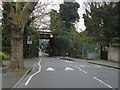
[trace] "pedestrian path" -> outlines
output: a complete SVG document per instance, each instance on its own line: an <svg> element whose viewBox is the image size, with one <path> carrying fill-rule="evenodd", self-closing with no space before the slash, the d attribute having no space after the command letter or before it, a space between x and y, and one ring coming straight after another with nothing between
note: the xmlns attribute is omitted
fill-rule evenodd
<svg viewBox="0 0 120 90"><path fill-rule="evenodd" d="M72 61L82 61L82 60L87 62L90 63L104 66L113 68L118 69L120 69L119 63L120 65L120 63L111 61L103 60L90 60L80 59L68 57L59 57L59 58Z"/></svg>
<svg viewBox="0 0 120 90"><path fill-rule="evenodd" d="M102 60L91 60L87 62L90 62L88 63L96 64L109 67L113 68L120 69L119 64L120 63L110 61Z"/></svg>
<svg viewBox="0 0 120 90"><path fill-rule="evenodd" d="M20 79L23 75L24 74L18 74L14 72L11 72L7 71L6 73L2 73L2 88L12 88ZM35 62L36 61L37 61L39 57L35 57L37 58L32 58L24 59L24 64L26 68L31 68L31 67ZM4 64L6 67L9 67L10 61L5 61Z"/></svg>

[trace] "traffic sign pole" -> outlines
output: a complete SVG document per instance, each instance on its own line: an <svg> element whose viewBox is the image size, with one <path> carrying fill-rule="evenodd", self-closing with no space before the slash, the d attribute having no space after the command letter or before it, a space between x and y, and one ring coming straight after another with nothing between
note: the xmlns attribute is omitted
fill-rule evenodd
<svg viewBox="0 0 120 90"><path fill-rule="evenodd" d="M29 59L30 57L30 46L32 43L32 36L28 36L27 39L27 43L29 46Z"/></svg>

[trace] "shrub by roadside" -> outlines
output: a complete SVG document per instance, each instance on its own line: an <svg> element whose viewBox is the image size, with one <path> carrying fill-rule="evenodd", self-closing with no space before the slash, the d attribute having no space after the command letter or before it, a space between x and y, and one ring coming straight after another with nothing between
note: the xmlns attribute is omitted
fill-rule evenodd
<svg viewBox="0 0 120 90"><path fill-rule="evenodd" d="M4 52L0 52L0 58L2 58L2 61L6 60L10 60L10 55Z"/></svg>

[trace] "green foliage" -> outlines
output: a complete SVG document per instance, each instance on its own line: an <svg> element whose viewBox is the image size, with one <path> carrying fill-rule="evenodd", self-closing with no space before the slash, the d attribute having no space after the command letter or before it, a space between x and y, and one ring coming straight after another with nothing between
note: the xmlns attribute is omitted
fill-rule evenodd
<svg viewBox="0 0 120 90"><path fill-rule="evenodd" d="M57 48L58 54L63 55L63 56L67 54L65 53L68 53L71 47L71 43L69 38L65 36L57 36L54 41L55 48Z"/></svg>
<svg viewBox="0 0 120 90"><path fill-rule="evenodd" d="M120 35L119 29L120 25L118 24L120 20L119 21L120 17L119 19L120 12L119 14L120 10L119 12L120 4L120 2L112 2L108 3L91 3L89 4L90 8L90 11L86 9L86 13L83 16L85 22L86 30L87 31L88 31L89 36L90 36L96 39L96 41L100 42L104 41L104 43L108 42L107 43L111 42L112 39L116 37L120 37L119 35Z"/></svg>
<svg viewBox="0 0 120 90"><path fill-rule="evenodd" d="M60 5L60 7L59 14L57 11L53 10L50 13L50 18L51 16L50 23L51 21L50 27L54 35L54 38L50 40L49 45L47 48L49 51L50 55L61 55L66 56L68 52L69 56L72 55L72 51L73 53L77 51L76 50L78 51L79 45L78 41L80 40L76 37L79 36L78 33L77 31L76 33L75 25L72 23L76 23L74 22L79 21L79 16L78 12L79 4L75 2L76 3L70 2L65 2L65 3ZM75 57L75 54L74 55Z"/></svg>
<svg viewBox="0 0 120 90"><path fill-rule="evenodd" d="M79 17L78 12L77 13L79 6L79 4L78 3L66 2L65 3L60 5L60 9L59 12L60 10L59 14L57 11L53 10L50 13L51 21L50 19L51 24L50 27L53 32L54 36L54 38L49 41L50 45L46 48L49 50L49 54L52 55L59 55L66 56L68 52L68 56L75 57L82 57L81 54L82 50L83 51L87 53L87 50L91 51L95 51L96 43L94 43L92 42L90 37L88 36L87 32L78 33L76 30L76 29L73 23L76 23L74 22L78 21ZM60 26L60 28L59 29L56 27ZM63 32L59 32L60 29ZM58 34L55 34L56 32ZM61 22L59 23L56 22ZM96 25L98 25L97 23ZM97 22L97 19L96 20Z"/></svg>
<svg viewBox="0 0 120 90"><path fill-rule="evenodd" d="M27 72L28 69L16 69L15 72L25 72L23 73Z"/></svg>
<svg viewBox="0 0 120 90"><path fill-rule="evenodd" d="M120 47L120 38L116 38L112 39L112 46L116 47Z"/></svg>
<svg viewBox="0 0 120 90"><path fill-rule="evenodd" d="M65 2L65 3L60 5L60 15L63 21L65 21L69 23L70 21L71 23L76 21L77 20L78 22L79 16L79 15L77 11L78 11L79 5L78 3L69 2Z"/></svg>
<svg viewBox="0 0 120 90"><path fill-rule="evenodd" d="M5 15L7 15L5 11L3 9L2 14L3 12L2 25L2 51L10 54L11 52L11 32L9 24L7 18L6 20L7 16Z"/></svg>
<svg viewBox="0 0 120 90"><path fill-rule="evenodd" d="M2 58L2 60L10 60L10 55L6 53L2 52L0 52L0 58Z"/></svg>
<svg viewBox="0 0 120 90"><path fill-rule="evenodd" d="M39 36L37 35L36 34L34 26L32 25L31 24L35 18L33 15L27 22L26 26L25 24L23 39L23 44L24 50L23 51L24 57L28 57L29 55L29 45L27 45L27 36L33 36L33 44L31 45L30 46L31 49L30 50L31 53L30 54L31 57L33 57L37 56L38 48L37 48L39 40ZM3 9L2 14L3 14L2 23L2 51L9 54L10 56L11 52L11 36L12 30L10 30L9 22L8 22L7 18L7 14ZM12 5L14 9L15 13L16 12L15 5L16 7L16 3L12 3ZM25 3L22 3L21 9L23 8L22 5L23 7ZM5 59L4 56L3 59Z"/></svg>
<svg viewBox="0 0 120 90"><path fill-rule="evenodd" d="M25 26L23 38L24 38L23 41L24 45L23 46L23 54L25 58L28 57L34 57L38 56L38 52L39 40L39 35L36 34L36 30L34 29L36 29L31 23L33 22L34 18L34 16L32 16L27 22L26 26ZM33 40L32 38L32 44L30 45L27 44L27 38L28 36L32 36ZM29 48L30 48L30 49L29 50Z"/></svg>
<svg viewBox="0 0 120 90"><path fill-rule="evenodd" d="M59 13L56 12L58 11L52 10L51 9L50 16L51 17L50 21L51 25L50 23L50 30L52 30L52 32L55 36L59 35L63 33L63 29L61 28L63 28L63 24L61 19Z"/></svg>
<svg viewBox="0 0 120 90"><path fill-rule="evenodd" d="M24 73L28 71L28 68L22 68L18 69L12 70L12 72L21 73L19 74Z"/></svg>
<svg viewBox="0 0 120 90"><path fill-rule="evenodd" d="M60 14L59 12L61 18L64 23L64 30L66 31L70 31L71 27L75 27L74 26L73 22L74 23L77 21L79 21L79 16L78 11L79 5L76 1L75 3L71 2L65 2L64 4L60 4L60 11L59 9Z"/></svg>

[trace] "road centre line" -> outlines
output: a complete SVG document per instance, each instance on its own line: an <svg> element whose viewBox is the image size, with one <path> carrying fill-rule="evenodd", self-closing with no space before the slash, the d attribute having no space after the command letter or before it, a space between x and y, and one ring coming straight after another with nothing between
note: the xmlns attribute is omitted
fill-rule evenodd
<svg viewBox="0 0 120 90"><path fill-rule="evenodd" d="M25 84L25 86L28 85L33 76L34 76L40 72L41 70L41 65L40 64L42 59L40 59L39 63L38 61L39 70L35 73L31 75Z"/></svg>
<svg viewBox="0 0 120 90"><path fill-rule="evenodd" d="M73 66L75 67L81 71L85 73L87 73L87 72L83 70L79 67L77 66Z"/></svg>
<svg viewBox="0 0 120 90"><path fill-rule="evenodd" d="M101 80L96 77L93 77L94 79L100 82L108 87L114 89L112 90L117 90L115 89L111 86L105 83Z"/></svg>

